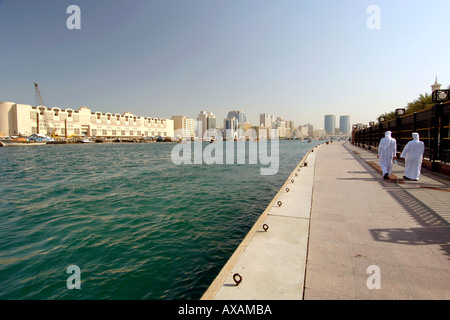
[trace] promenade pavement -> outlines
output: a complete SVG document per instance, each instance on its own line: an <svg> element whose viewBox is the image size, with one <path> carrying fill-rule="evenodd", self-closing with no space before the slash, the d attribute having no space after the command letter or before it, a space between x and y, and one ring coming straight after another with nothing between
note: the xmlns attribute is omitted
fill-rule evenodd
<svg viewBox="0 0 450 320"><path fill-rule="evenodd" d="M304 299L394 299L398 300L411 299L450 299L450 185L448 180L423 173L419 181L405 181L396 179L403 177L404 167L399 164L394 166L392 180L387 181L383 180L375 152L345 143L334 142L318 150L316 161L310 225L310 232L304 291ZM377 282L372 276L379 275L379 290L373 287ZM374 272L371 266L378 266L378 271Z"/></svg>
<svg viewBox="0 0 450 320"><path fill-rule="evenodd" d="M394 165L392 179L388 181L382 179L377 158L375 152L355 146L347 142L335 142L320 145L307 155L293 172L203 296L202 300L280 300L390 299L450 299L450 185L449 178L423 173L419 181L402 181L404 166ZM232 278L237 272L242 282L237 286ZM267 233L263 229L264 224L268 226Z"/></svg>

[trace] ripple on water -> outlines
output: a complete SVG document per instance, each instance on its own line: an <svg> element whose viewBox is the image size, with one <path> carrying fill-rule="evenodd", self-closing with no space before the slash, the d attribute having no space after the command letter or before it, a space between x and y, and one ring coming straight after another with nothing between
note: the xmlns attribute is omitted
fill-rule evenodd
<svg viewBox="0 0 450 320"><path fill-rule="evenodd" d="M32 149L6 148L0 152L2 171L0 179L0 289L0 299L198 299L206 289L305 153L315 145L296 141L281 141L279 174L272 176L261 176L257 165L175 165L169 160L173 144L111 144L46 146ZM66 290L67 267L74 264L81 268L82 290Z"/></svg>

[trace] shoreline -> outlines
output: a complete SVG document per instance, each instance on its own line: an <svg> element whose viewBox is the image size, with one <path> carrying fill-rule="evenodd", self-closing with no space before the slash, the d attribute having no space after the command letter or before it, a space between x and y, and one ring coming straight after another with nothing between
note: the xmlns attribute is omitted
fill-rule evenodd
<svg viewBox="0 0 450 320"><path fill-rule="evenodd" d="M270 211L279 207L280 200L282 196L291 192L290 195L294 194L293 185L296 179L301 181L296 187L303 185L303 187L309 188L312 193L312 185L306 185L301 179L302 177L298 175L305 172L301 168L307 168L314 172L314 160L307 161L310 156L321 144L319 144L309 150L295 167L272 200L257 220L218 274L209 286L202 296L200 300L228 300L241 299L249 300L248 292L256 293L264 295L266 292L258 292L257 284L249 281L254 280L254 276L250 277L246 274L238 274L244 284L245 282L246 287L233 284L235 272L238 268L238 263L244 255L250 251L249 247L256 242L260 242L264 241L257 237L258 233L267 234L272 231L269 226L275 226L275 222L264 224L267 220L277 216L278 220L290 220L294 219L299 220L309 220L309 218L290 216L272 212ZM281 295L277 298L277 293L268 299L297 299L302 297L297 297ZM301 215L309 216L309 210L305 207ZM301 275L299 281L303 284L304 275ZM278 261L270 261L271 264L277 265ZM266 264L262 269L270 269ZM311 202L305 204L310 208ZM267 272L259 270L262 275ZM269 296L275 293L267 292ZM311 196L307 193L303 193L308 197ZM304 243L298 244L303 247ZM235 287L236 292L232 293ZM241 266L241 271L245 268ZM307 226L309 230L309 221ZM263 299L267 299L266 295ZM288 221L289 224L293 221ZM253 295L252 299L256 298Z"/></svg>

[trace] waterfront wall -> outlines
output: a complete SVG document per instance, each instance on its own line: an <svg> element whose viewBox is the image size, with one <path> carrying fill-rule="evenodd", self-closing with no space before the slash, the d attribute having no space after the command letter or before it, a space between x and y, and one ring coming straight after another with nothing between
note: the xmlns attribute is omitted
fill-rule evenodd
<svg viewBox="0 0 450 320"><path fill-rule="evenodd" d="M203 300L244 300L261 299L272 300L276 299L299 300L303 297L304 280L309 231L309 223L314 176L316 146L305 155L291 173L288 178L270 203L264 211L201 298ZM243 283L235 284L234 276L237 272Z"/></svg>

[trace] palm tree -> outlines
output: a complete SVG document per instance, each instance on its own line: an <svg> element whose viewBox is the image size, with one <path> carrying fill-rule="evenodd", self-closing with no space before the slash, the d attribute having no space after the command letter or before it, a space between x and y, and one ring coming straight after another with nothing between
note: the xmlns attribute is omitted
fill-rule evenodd
<svg viewBox="0 0 450 320"><path fill-rule="evenodd" d="M406 114L408 114L413 113L426 108L432 105L432 97L430 94L426 93L424 94L420 94L420 95L417 99L412 102L408 103L406 107ZM396 118L395 111L384 113L379 117L384 117L386 121L392 120ZM450 90L450 85L449 88Z"/></svg>
<svg viewBox="0 0 450 320"><path fill-rule="evenodd" d="M379 116L380 117L384 117L385 119L385 121L389 121L396 118L395 113L393 110L392 112L384 113Z"/></svg>
<svg viewBox="0 0 450 320"><path fill-rule="evenodd" d="M430 94L426 93L424 94L420 94L419 98L418 98L412 102L408 103L406 109L406 114L413 113L426 108L432 104L432 97Z"/></svg>

